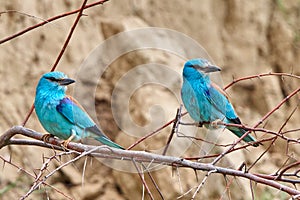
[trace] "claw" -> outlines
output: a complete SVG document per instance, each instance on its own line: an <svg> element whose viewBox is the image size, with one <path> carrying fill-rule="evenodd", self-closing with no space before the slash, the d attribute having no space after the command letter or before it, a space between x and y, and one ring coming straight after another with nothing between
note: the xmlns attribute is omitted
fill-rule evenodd
<svg viewBox="0 0 300 200"><path fill-rule="evenodd" d="M218 119L217 119L212 122L211 123L212 127L217 129L219 127L218 123L222 122L222 120Z"/></svg>
<svg viewBox="0 0 300 200"><path fill-rule="evenodd" d="M75 136L75 134L73 134L66 140L65 140L60 144L65 148L67 148L68 144L70 143Z"/></svg>
<svg viewBox="0 0 300 200"><path fill-rule="evenodd" d="M203 127L204 124L209 124L211 122L207 121L202 121L198 122L198 127Z"/></svg>
<svg viewBox="0 0 300 200"><path fill-rule="evenodd" d="M49 139L52 137L54 137L54 135L50 134L46 133L48 134L44 134L41 139L45 142L47 142L45 143L49 142Z"/></svg>
<svg viewBox="0 0 300 200"><path fill-rule="evenodd" d="M202 127L203 126L203 122L198 122L198 127Z"/></svg>

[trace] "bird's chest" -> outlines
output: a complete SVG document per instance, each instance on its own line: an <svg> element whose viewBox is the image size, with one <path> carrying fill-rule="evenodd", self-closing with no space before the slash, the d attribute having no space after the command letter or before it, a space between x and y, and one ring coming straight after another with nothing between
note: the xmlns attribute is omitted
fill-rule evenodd
<svg viewBox="0 0 300 200"><path fill-rule="evenodd" d="M59 102L54 100L52 101L48 101L43 99L43 100L40 101L44 103L39 103L35 104L36 112L39 118L41 119L41 118L45 120L46 121L51 121L52 118L56 116L57 112L57 110L56 108L59 103Z"/></svg>
<svg viewBox="0 0 300 200"><path fill-rule="evenodd" d="M203 84L199 82L191 82L185 81L183 84L181 92L182 99L185 106L191 117L196 121L210 121L211 110L212 110L211 104L209 100L210 93L209 92L209 88Z"/></svg>
<svg viewBox="0 0 300 200"><path fill-rule="evenodd" d="M35 104L36 109L36 113L41 123L46 130L50 133L56 135L61 133L62 131L62 127L66 125L63 123L66 121L62 115L59 112L58 113L56 108L59 102L55 101L43 101L43 103L39 104ZM71 131L70 130L66 130L67 133ZM62 138L64 137L59 137Z"/></svg>

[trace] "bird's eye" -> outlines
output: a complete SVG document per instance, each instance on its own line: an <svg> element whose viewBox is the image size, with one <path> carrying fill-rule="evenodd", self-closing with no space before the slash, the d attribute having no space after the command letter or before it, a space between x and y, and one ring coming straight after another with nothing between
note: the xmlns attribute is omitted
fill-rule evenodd
<svg viewBox="0 0 300 200"><path fill-rule="evenodd" d="M57 82L59 80L53 77L48 77L45 79L49 79L48 80Z"/></svg>

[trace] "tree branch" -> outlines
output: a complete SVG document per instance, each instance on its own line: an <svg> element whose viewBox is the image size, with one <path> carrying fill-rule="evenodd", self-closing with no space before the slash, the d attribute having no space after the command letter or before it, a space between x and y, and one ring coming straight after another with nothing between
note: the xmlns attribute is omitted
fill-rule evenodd
<svg viewBox="0 0 300 200"><path fill-rule="evenodd" d="M265 178L261 178L265 175L260 175L249 173L244 172L239 170L232 169L216 166L209 163L203 163L195 162L181 158L177 157L170 156L166 156L145 152L143 151L121 150L104 146L96 146L86 145L78 143L70 142L67 147L70 149L75 151L81 154L104 158L110 158L124 160L130 160L134 159L136 162L140 162L159 163L165 165L179 167L191 168L195 170L208 171L225 175L230 175L232 176L245 178L253 181L259 183L272 187L285 192L291 195L300 195L300 191L297 190L279 183L274 180L270 180ZM26 140L21 140L11 139L12 136L19 134L39 140L43 139L42 138L43 134L37 132L33 130L25 128L21 126L15 126L10 129L3 134L0 138L0 149L7 145L18 144L26 144ZM49 138L49 143L43 147L49 148L53 148L53 145L60 147L61 140L54 138ZM41 146L41 141L29 140L27 144Z"/></svg>
<svg viewBox="0 0 300 200"><path fill-rule="evenodd" d="M9 36L1 40L0 39L0 44L4 43L13 39L26 33L27 32L51 22L56 20L67 16L70 15L74 14L80 11L80 9L78 9L58 15L45 20L43 20L43 22L37 24L29 27L19 32ZM83 8L85 9L101 4L102 4L109 0L101 0L87 5ZM0 13L1 14L5 13L5 11Z"/></svg>

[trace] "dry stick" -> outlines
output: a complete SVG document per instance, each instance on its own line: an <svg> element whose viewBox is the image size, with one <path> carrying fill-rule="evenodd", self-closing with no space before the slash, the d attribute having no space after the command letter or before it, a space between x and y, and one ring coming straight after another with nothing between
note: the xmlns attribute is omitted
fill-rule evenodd
<svg viewBox="0 0 300 200"><path fill-rule="evenodd" d="M173 119L162 126L146 135L138 140L127 148L127 150L130 150L131 149L146 139L154 135L171 124L177 119ZM187 114L188 113L186 112L181 115L183 116Z"/></svg>
<svg viewBox="0 0 300 200"><path fill-rule="evenodd" d="M42 141L31 140L23 139L11 139L4 144L3 143L3 142L0 142L0 146L1 148L8 145L27 145L38 146L51 149L60 150L60 151L65 150L60 146L59 146L62 141L58 140L55 139L55 140L50 139L50 141L48 141L48 143L46 143ZM221 154L210 154L212 155L193 157L186 157L183 159L190 160L195 160L211 158L219 156ZM249 146L249 144L236 148L234 148L231 152L243 149L248 146ZM73 146L70 148L77 148L77 146ZM78 151L82 151L82 149L75 149ZM272 139L271 137L270 139L263 140L266 141ZM48 144L49 142L51 144ZM41 136L42 138L42 135ZM1 138L0 140L1 141Z"/></svg>
<svg viewBox="0 0 300 200"><path fill-rule="evenodd" d="M41 179L46 170L48 170L48 167L51 161L53 160L57 160L57 157L62 157L60 156L74 154L74 151L72 151L64 152L66 151L59 153L61 154L56 154L56 151L55 154L51 156L45 161L43 161L43 165L42 166L39 170L39 174L37 175L36 176L34 183L35 183Z"/></svg>
<svg viewBox="0 0 300 200"><path fill-rule="evenodd" d="M172 172L172 177L174 172L175 173L174 171L176 170L176 175L178 179L177 181L180 189L180 192L183 193L183 189L181 180L180 173L178 167L174 168L176 167L173 167ZM198 178L196 173L195 172L196 176L196 180L198 183Z"/></svg>
<svg viewBox="0 0 300 200"><path fill-rule="evenodd" d="M250 187L252 199L253 200L255 199L253 187L252 181L250 179L249 183L250 181Z"/></svg>
<svg viewBox="0 0 300 200"><path fill-rule="evenodd" d="M300 79L300 76L295 75L286 73L278 73L268 72L270 73L265 73L257 75L248 76L240 78L234 80L222 89L224 89L225 90L232 86L232 85L241 81L242 81L255 78L260 78L266 76L286 76L294 78Z"/></svg>
<svg viewBox="0 0 300 200"><path fill-rule="evenodd" d="M67 145L69 149L81 152L85 151L83 155L89 155L97 157L119 159L126 160L130 160L135 159L136 162L149 162L158 163L164 165L174 166L180 167L191 168L195 170L208 171L215 171L215 173L219 173L225 175L229 175L238 177L242 177L253 181L259 183L272 187L285 192L291 195L296 195L300 194L300 191L297 190L279 183L273 180L267 179L271 177L263 174L256 174L246 173L239 170L231 169L220 167L207 163L193 162L185 159L172 156L164 156L156 154L146 152L142 151L133 151L121 150L109 147L103 148L71 142ZM21 134L28 137L37 138L42 138L43 134L34 131L20 126L16 126L7 131L4 135L9 135ZM61 142L62 141L54 138L50 138L50 142L54 144L60 145ZM0 148L6 145L8 141L4 142L1 139L8 137L1 137L0 136ZM44 177L48 178L49 176ZM13 134L10 132L14 132Z"/></svg>
<svg viewBox="0 0 300 200"><path fill-rule="evenodd" d="M275 180L280 180L280 179L284 174L285 172L291 168L296 167L294 166L300 165L300 161L298 161L296 162L291 164L282 169L278 175Z"/></svg>
<svg viewBox="0 0 300 200"><path fill-rule="evenodd" d="M79 12L68 35L66 40L65 41L65 42L57 58L51 70L51 72L54 71L61 58L64 53L66 48L67 48L69 42L78 23L81 17L85 6L87 2L87 0L83 0L83 2Z"/></svg>
<svg viewBox="0 0 300 200"><path fill-rule="evenodd" d="M55 155L52 156L45 161L44 161L42 166L39 171L39 173L40 174L36 175L34 182L35 185L42 177L46 170L48 170L48 167L51 161L55 159L56 159L57 156L68 155L68 154L72 154L75 153L70 151L68 152L63 152L57 155L55 151ZM24 197L20 198L23 199L23 198ZM46 182L42 183L43 184Z"/></svg>
<svg viewBox="0 0 300 200"><path fill-rule="evenodd" d="M152 132L146 135L139 139L134 143L127 148L127 150L130 150L131 149L146 139L154 135L160 131L168 126L176 120L174 119L170 121L166 123L166 124L161 127L160 127Z"/></svg>
<svg viewBox="0 0 300 200"><path fill-rule="evenodd" d="M35 16L24 12L21 12L17 10L4 10L6 11L2 11L0 12L0 16L3 14L17 13L18 14L32 18L41 20L47 22L47 21L40 17Z"/></svg>
<svg viewBox="0 0 300 200"><path fill-rule="evenodd" d="M132 161L138 173L141 180L149 195L152 200L154 200L154 198L144 178L144 177L140 171L134 159L132 159Z"/></svg>
<svg viewBox="0 0 300 200"><path fill-rule="evenodd" d="M0 136L0 150L3 146L10 145L33 145L48 148L52 148L58 150L62 150L61 146L57 140L52 140L52 138L49 139L48 143L45 143L41 141L37 141L21 139L10 139L13 135L17 134L20 129L20 127L16 126L14 127L13 127L8 131ZM259 128L253 129L249 127L242 125L234 124L230 124L220 123L220 125L230 126L248 129L252 131L259 131L274 134L275 136L279 136L276 132L270 131L266 129ZM221 154L211 154L213 155L209 155L198 157L185 157L185 159L190 160L196 160L208 158L211 158L219 156ZM41 140L42 135L34 135L26 133L22 134L35 139L40 140ZM233 149L229 152L233 152L238 150L243 149L248 146L251 146L251 144L247 144ZM282 139L283 139L297 143L299 143L299 141L295 139L288 138L281 135ZM259 141L261 142L269 141L275 138L273 137L269 138L268 138L261 140ZM81 149L76 149L77 151L81 151ZM28 132L33 130L27 129L29 131ZM298 131L297 129L293 131ZM70 147L73 148L77 148L75 147Z"/></svg>
<svg viewBox="0 0 300 200"><path fill-rule="evenodd" d="M50 71L54 71L57 66L68 45L70 40L77 25L82 15L82 13L87 2L87 0L84 0L82 5L76 18L66 39L60 52L53 66ZM34 104L32 104L31 108L22 124L22 126L25 126L34 109Z"/></svg>
<svg viewBox="0 0 300 200"><path fill-rule="evenodd" d="M255 165L263 156L264 155L267 153L272 146L276 140L278 136L276 136L271 142L266 150L256 159L254 163L252 163L250 167L248 169L249 171L252 167L256 166ZM285 121L280 128L278 132L279 135L283 129L286 125L289 120L290 120L292 116L295 112L297 109L299 105L299 102L296 107L295 107L291 113Z"/></svg>
<svg viewBox="0 0 300 200"><path fill-rule="evenodd" d="M162 200L164 200L163 194L162 193L154 179L151 173L149 173L151 172L147 170L147 173L151 181L158 192ZM142 163L141 163L144 168L147 169L145 165Z"/></svg>
<svg viewBox="0 0 300 200"><path fill-rule="evenodd" d="M218 171L215 170L212 170L208 171L206 175L202 181L198 186L191 199L192 200L194 200L196 196L197 192L198 194L201 188L205 183L207 181L208 177L211 173L214 173Z"/></svg>
<svg viewBox="0 0 300 200"><path fill-rule="evenodd" d="M21 171L30 176L33 178L37 177L24 169L11 162L11 161L6 159L0 155L0 159L2 159L4 163L8 163L12 166L18 169L18 171ZM45 185L49 187L62 195L66 198L70 200L74 200L72 198L68 196L52 185L45 182L46 183L42 183Z"/></svg>
<svg viewBox="0 0 300 200"><path fill-rule="evenodd" d="M300 79L300 76L295 75L291 74L283 73L274 73L270 72L270 73L261 74L257 75L249 76L237 79L232 81L231 83L224 87L224 90L228 89L229 87L238 82L245 80L254 78L258 78L266 76L286 76L295 78ZM129 147L128 146L127 150L133 149L132 148L140 143L146 139L152 136L157 133L161 130L165 128L174 122L177 119L174 119L170 121L166 123L166 124L154 131L141 138L134 143ZM187 112L186 112L181 115L183 116L187 114Z"/></svg>
<svg viewBox="0 0 300 200"><path fill-rule="evenodd" d="M211 144L215 146L222 147L226 147L232 145L230 144L219 144L215 142L208 141L202 138L193 136L189 136L178 133L177 132L177 137L189 138L195 140L201 141L206 143ZM200 123L195 123L191 124L194 125L198 127L199 127L198 124ZM190 125L187 123L181 123L179 124L186 125Z"/></svg>
<svg viewBox="0 0 300 200"><path fill-rule="evenodd" d="M230 186L233 182L235 178L236 177L231 177L233 178L229 179L229 183L226 176L224 174L224 179L226 183L226 186L223 193L219 199L220 200L222 200L224 195L228 192L228 199L231 199L230 190Z"/></svg>
<svg viewBox="0 0 300 200"><path fill-rule="evenodd" d="M295 173L291 174L284 174L284 176L292 175L296 177L294 178L299 178L297 179L291 179L285 178L281 178L277 180L276 177L277 179L277 174L276 176L274 175L258 174L254 173L254 175L262 178L268 180L278 181L288 183L295 185L296 184L300 184L299 176L294 174Z"/></svg>
<svg viewBox="0 0 300 200"><path fill-rule="evenodd" d="M158 192L162 200L164 200L164 198L161 191L160 190L151 173L146 166L142 163L141 164L142 166L147 173L151 181L155 188ZM150 190L148 191L148 187L146 182L145 183L143 179L141 179L144 185L145 184L146 184L145 187L146 187L148 192L151 192L150 191ZM132 163L133 161L135 166L136 166L136 161L135 163L134 159L132 159ZM139 169L136 167L138 173L140 173ZM140 174L140 178L142 177Z"/></svg>
<svg viewBox="0 0 300 200"><path fill-rule="evenodd" d="M14 144L29 145L33 145L47 148L51 149L62 150L60 151L65 150L60 146L61 142L62 141L52 138L49 139L49 144L42 141L31 140L19 139L11 139L12 135L13 136L23 129L23 127L19 126L17 126L12 128L0 137L0 149L5 146L7 145ZM42 134L37 134L33 131L29 129L26 129L27 134L22 134L24 135L38 140L42 140ZM162 198L163 199L164 199L161 192L158 187L153 178L150 172L147 172L153 184ZM68 145L68 148L81 152L88 150L80 147L82 146L76 147L76 144L75 146L75 150L71 143L71 146ZM143 164L144 168L147 168L144 166Z"/></svg>
<svg viewBox="0 0 300 200"><path fill-rule="evenodd" d="M272 114L277 110L289 99L293 96L297 94L300 90L300 87L299 87L295 90L281 101L276 107L265 115L253 128L256 128L261 124ZM211 164L215 165L220 159L221 159L229 152L245 137L251 132L249 131L247 131L244 135L237 140L232 146L220 154Z"/></svg>
<svg viewBox="0 0 300 200"><path fill-rule="evenodd" d="M187 191L175 199L180 199L187 195L191 192L193 192L191 191L195 189L199 186L196 186L192 187Z"/></svg>
<svg viewBox="0 0 300 200"><path fill-rule="evenodd" d="M284 134L279 134L278 132L269 130L268 129L260 128L255 128L243 125L244 124L235 124L219 122L216 124L221 125L222 125L230 127L236 127L246 129L252 132L260 132L269 133L277 137L279 137L287 141L299 143L299 140L297 139L289 138L283 135ZM269 141L274 139L274 137L272 137L268 139L263 139L256 142L256 143L260 142L259 143L266 141ZM245 146L247 146L251 145L250 143Z"/></svg>
<svg viewBox="0 0 300 200"><path fill-rule="evenodd" d="M86 157L84 163L82 171L82 175L81 182L82 188L84 185L85 180L84 180L86 169L88 157Z"/></svg>
<svg viewBox="0 0 300 200"><path fill-rule="evenodd" d="M272 72L268 73L264 73L262 74L249 76L237 79L232 81L231 83L224 87L224 90L228 89L230 87L234 84L241 81L250 79L254 78L258 78L266 76L286 76L295 78L300 79L300 76L295 75L286 73L275 73ZM169 125L175 121L177 120L175 119L166 124L162 127L145 136L129 147L128 149L130 149L134 146L141 142L147 138L153 135L162 129ZM185 113L184 112L182 116L183 116L187 114L187 112Z"/></svg>
<svg viewBox="0 0 300 200"><path fill-rule="evenodd" d="M162 155L166 155L166 153L170 144L171 141L175 132L177 132L179 123L180 122L181 114L182 106L181 104L179 109L178 107L175 118L171 132L170 136L169 137L163 152Z"/></svg>
<svg viewBox="0 0 300 200"><path fill-rule="evenodd" d="M291 159L289 156L283 163L282 165L281 163L281 167L272 175L278 175L280 172L285 166L289 161Z"/></svg>
<svg viewBox="0 0 300 200"><path fill-rule="evenodd" d="M22 126L24 127L29 119L29 118L31 115L35 107L34 108L34 104L33 102L29 111L25 117L25 118L21 125Z"/></svg>
<svg viewBox="0 0 300 200"><path fill-rule="evenodd" d="M203 156L191 157L185 157L186 160L197 160L202 159L213 158L218 156L221 154L212 154ZM236 148L233 148L230 152L230 153L233 152L243 149L244 149L249 146L253 146L251 144L247 144ZM269 141L273 139L275 139L273 138L277 136L275 136L273 137L261 140L258 141L262 142ZM299 143L299 141L296 142ZM227 146L229 146L228 144Z"/></svg>
<svg viewBox="0 0 300 200"><path fill-rule="evenodd" d="M295 132L300 131L300 128L295 128L297 129L293 129L282 132L282 136L283 135L287 133Z"/></svg>
<svg viewBox="0 0 300 200"><path fill-rule="evenodd" d="M261 153L259 157L248 167L247 171L251 170L262 157L268 152L276 140L277 138L277 136L275 136L274 139L272 139L270 144L269 145L263 152L264 153Z"/></svg>
<svg viewBox="0 0 300 200"><path fill-rule="evenodd" d="M28 192L23 196L19 199L21 200L24 200L26 198L42 184L46 182L45 181L55 173L64 167L68 165L73 163L83 157L87 155L89 155L94 151L102 147L96 147L98 146L94 147L88 151L83 152L78 156L61 165L49 173L48 175L44 176L43 180L38 180L40 181L35 182ZM73 153L77 153L79 152L73 151Z"/></svg>
<svg viewBox="0 0 300 200"><path fill-rule="evenodd" d="M1 40L0 39L0 44L4 43L13 39L26 33L27 32L51 22L56 20L67 16L70 15L74 14L80 11L82 9L78 9L58 15L45 20L43 20L43 22L37 24L29 27L19 32L5 38ZM100 0L102 1L98 1L87 5L83 8L85 9L96 6L97 5L105 3L105 2L109 0Z"/></svg>
<svg viewBox="0 0 300 200"><path fill-rule="evenodd" d="M298 144L299 140L290 138L283 136L283 134L293 132L299 131L300 129L294 129L283 132L280 134L277 132L262 128L254 128L243 124L239 124L225 123L221 121L218 121L217 124L218 125L229 127L235 127L239 128L246 129L252 132L262 132L269 133L288 141L297 142ZM178 136L181 137L185 137L203 141L204 142L216 145L216 146L220 146L225 147L232 145L233 144L225 144L225 145L213 143L213 142L206 141L200 138L191 136ZM186 123L180 122L180 124L187 125L199 126L199 123ZM272 138L260 140L255 143L269 141L274 139L273 136ZM248 146L250 146L253 144L248 143L245 145L234 149L236 149L237 150L241 148L244 148ZM209 124L212 122L203 122L203 124Z"/></svg>
<svg viewBox="0 0 300 200"><path fill-rule="evenodd" d="M283 135L284 133L291 132L300 131L297 129L291 130L281 133L283 134L278 134L277 132L269 130L262 128L254 128L246 126L242 124L237 124L225 123L220 121L216 124L230 127L234 127L246 129L250 131L256 132L260 132L269 133L274 135L276 136L260 140L257 142L264 142L273 140L277 137L279 137L289 142L292 142L299 143L299 141L300 140L296 139L289 138ZM210 154L212 155L208 155L199 157L185 157L185 159L192 160L196 160L206 158L210 158L219 156L221 154ZM244 148L252 145L250 144L247 143L247 144L233 149L229 152L233 152L242 149L246 149ZM188 136L185 136L191 138L198 140L198 139L205 142L211 143L200 138ZM186 125L196 125L196 127L198 123L183 123ZM232 145L233 144L223 145L217 144L217 146L224 146L224 147Z"/></svg>
<svg viewBox="0 0 300 200"><path fill-rule="evenodd" d="M295 112L298 108L300 103L300 98L296 106L286 120L284 124L283 122L283 124L280 128L278 132L279 133L283 134L282 133L282 131L284 127L285 127L287 123L291 118Z"/></svg>

